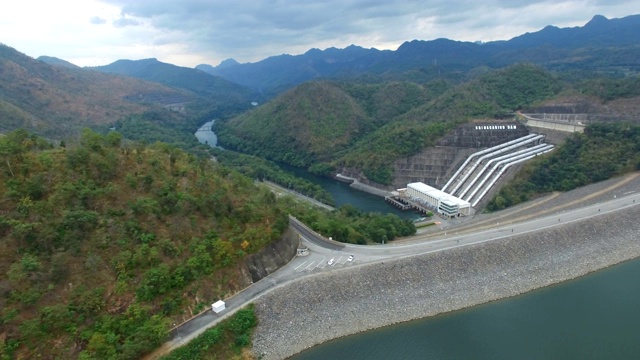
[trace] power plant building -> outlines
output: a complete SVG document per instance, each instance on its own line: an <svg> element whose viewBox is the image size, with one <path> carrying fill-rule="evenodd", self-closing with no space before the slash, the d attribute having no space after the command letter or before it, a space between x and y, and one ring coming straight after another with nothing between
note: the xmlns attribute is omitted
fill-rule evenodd
<svg viewBox="0 0 640 360"><path fill-rule="evenodd" d="M470 215L471 211L471 204L468 202L425 184L421 182L414 183L409 183L406 189L398 189L398 192L407 197L412 201L420 204L432 209L438 213L448 217L465 216Z"/></svg>

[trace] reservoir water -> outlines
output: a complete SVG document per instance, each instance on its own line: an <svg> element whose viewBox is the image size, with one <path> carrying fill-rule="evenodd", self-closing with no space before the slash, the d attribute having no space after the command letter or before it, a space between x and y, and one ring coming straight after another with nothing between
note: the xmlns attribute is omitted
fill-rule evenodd
<svg viewBox="0 0 640 360"><path fill-rule="evenodd" d="M640 258L587 275L581 278L544 288L515 297L497 301L463 310L375 330L325 343L291 358L295 360L338 359L362 360L391 359L430 359L437 360L468 359L561 359L565 360L606 359L640 359L640 312L638 304L640 297Z"/></svg>

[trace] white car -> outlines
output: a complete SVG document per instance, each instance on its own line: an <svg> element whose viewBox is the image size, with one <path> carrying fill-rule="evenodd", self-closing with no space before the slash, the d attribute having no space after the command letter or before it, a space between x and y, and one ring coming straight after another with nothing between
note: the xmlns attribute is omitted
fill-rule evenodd
<svg viewBox="0 0 640 360"><path fill-rule="evenodd" d="M335 260L336 259L332 258L328 261L328 266L332 266L334 263Z"/></svg>
<svg viewBox="0 0 640 360"><path fill-rule="evenodd" d="M354 256L352 255L350 255L347 260L348 262L352 262L354 258Z"/></svg>

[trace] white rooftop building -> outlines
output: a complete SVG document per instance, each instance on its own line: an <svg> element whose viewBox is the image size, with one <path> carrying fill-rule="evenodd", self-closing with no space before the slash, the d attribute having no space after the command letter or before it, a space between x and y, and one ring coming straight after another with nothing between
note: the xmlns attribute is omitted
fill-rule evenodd
<svg viewBox="0 0 640 360"><path fill-rule="evenodd" d="M441 214L449 217L470 215L471 209L471 204L468 202L425 184L421 182L417 182L415 183L409 183L406 189L398 189L399 192L403 193L411 199L412 201L426 205Z"/></svg>

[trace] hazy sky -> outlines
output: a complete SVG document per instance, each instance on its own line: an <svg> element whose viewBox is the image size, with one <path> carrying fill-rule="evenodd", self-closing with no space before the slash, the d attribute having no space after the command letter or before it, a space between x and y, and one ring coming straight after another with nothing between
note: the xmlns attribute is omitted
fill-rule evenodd
<svg viewBox="0 0 640 360"><path fill-rule="evenodd" d="M526 32L537 31L547 25L562 27L582 26L596 14L617 18L640 13L640 0L555 0L551 1L519 0L424 0L420 1L370 0L105 0L4 0L0 14L0 41L32 57L43 55L55 56L81 66L105 65L119 59L139 59L155 57L162 61L190 67L203 63L215 65L230 57L240 62L255 62L270 56L284 54L301 54L311 48L344 47L353 44L368 48L395 49L405 41L416 39L427 40L442 38L466 41L506 40Z"/></svg>

